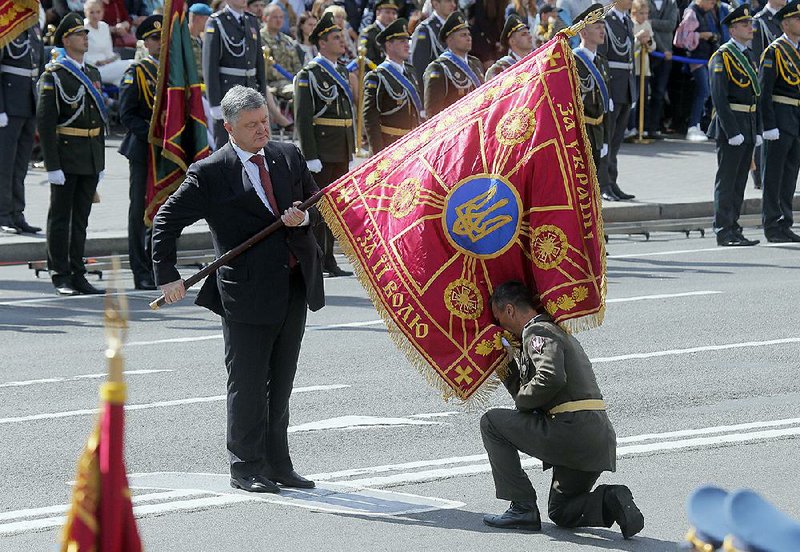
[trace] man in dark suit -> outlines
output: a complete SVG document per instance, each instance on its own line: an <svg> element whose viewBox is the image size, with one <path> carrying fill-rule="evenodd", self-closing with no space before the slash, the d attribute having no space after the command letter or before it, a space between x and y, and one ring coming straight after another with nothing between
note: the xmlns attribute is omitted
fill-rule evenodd
<svg viewBox="0 0 800 552"><path fill-rule="evenodd" d="M176 268L176 241L182 229L200 219L207 220L218 257L281 218L285 226L207 278L195 302L222 316L228 384L227 441L232 487L254 492L280 492L276 483L289 487L312 488L315 483L295 473L288 448L289 401L306 320L306 307L315 311L325 306L319 247L310 228L321 217L315 207L303 213L296 207L319 190L300 152L294 145L269 141L269 118L265 99L257 90L235 85L220 102L229 142L209 157L189 167L185 181L160 209L153 222L153 261L156 280L169 304L185 297L185 287Z"/></svg>

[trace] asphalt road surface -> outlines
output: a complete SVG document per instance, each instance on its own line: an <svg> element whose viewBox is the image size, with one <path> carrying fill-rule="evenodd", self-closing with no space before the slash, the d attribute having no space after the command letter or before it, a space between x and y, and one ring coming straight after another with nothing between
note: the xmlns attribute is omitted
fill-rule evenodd
<svg viewBox="0 0 800 552"><path fill-rule="evenodd" d="M604 326L578 335L593 362L619 438L617 473L605 473L599 481L628 484L647 520L642 534L625 542L617 529L562 530L545 519L549 477L530 459L525 460L545 518L542 533L503 532L482 525L482 514L502 512L508 504L496 499L477 424L481 411L469 412L443 401L394 346L360 284L353 278L326 279L327 307L309 317L292 404L290 445L297 470L318 480L317 492L286 492L279 496L254 496L228 487L225 445L225 376L219 320L188 301L152 313L147 304L155 293L130 292L131 323L125 352L129 388L125 452L139 528L147 551L245 550L560 551L587 550L673 550L688 528L683 504L690 491L702 483L755 489L792 516L799 518L800 440L800 247L789 245L718 249L712 239L657 233L648 243L639 237L611 240L608 259L609 299ZM80 451L94 423L98 386L105 374L101 297L56 298L47 280L36 280L25 267L0 267L0 551L52 551L57 540ZM512 405L502 387L492 397L491 406ZM133 288L127 273L122 283Z"/></svg>

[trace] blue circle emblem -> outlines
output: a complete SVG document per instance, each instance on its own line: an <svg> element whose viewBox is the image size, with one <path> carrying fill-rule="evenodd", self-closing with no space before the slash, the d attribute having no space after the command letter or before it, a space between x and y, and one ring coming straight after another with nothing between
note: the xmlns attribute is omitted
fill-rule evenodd
<svg viewBox="0 0 800 552"><path fill-rule="evenodd" d="M514 187L501 177L496 175L478 175L462 180L450 191L446 199L443 221L446 235L453 246L469 255L484 258L493 258L502 254L514 244L520 229L521 201Z"/></svg>

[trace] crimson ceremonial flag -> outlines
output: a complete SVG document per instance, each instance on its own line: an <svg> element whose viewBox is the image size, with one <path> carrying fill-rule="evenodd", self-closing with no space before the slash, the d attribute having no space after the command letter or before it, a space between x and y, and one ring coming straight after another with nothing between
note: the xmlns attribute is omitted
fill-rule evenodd
<svg viewBox="0 0 800 552"><path fill-rule="evenodd" d="M148 226L152 225L152 220L160 207L181 183L190 164L209 155L206 121L202 101L202 86L192 49L186 16L185 0L166 0L164 4L158 79L150 128L146 204L144 219Z"/></svg>
<svg viewBox="0 0 800 552"><path fill-rule="evenodd" d="M602 324L606 284L604 240L599 189L584 125L574 58L566 38L559 35L533 53L324 190L321 210L387 325L396 343L447 399L484 397L497 385L491 374L505 362L501 328L494 324L488 301L494 287L508 280L522 280L538 293L545 308L564 329L576 331Z"/></svg>
<svg viewBox="0 0 800 552"><path fill-rule="evenodd" d="M133 514L123 455L125 383L109 382L102 385L100 392L102 407L101 417L97 427L93 430L79 459L76 481L71 505L63 531L61 548L62 552L140 552L142 548Z"/></svg>
<svg viewBox="0 0 800 552"><path fill-rule="evenodd" d="M29 28L37 24L39 20L39 0L0 0L0 48L3 48L23 32Z"/></svg>

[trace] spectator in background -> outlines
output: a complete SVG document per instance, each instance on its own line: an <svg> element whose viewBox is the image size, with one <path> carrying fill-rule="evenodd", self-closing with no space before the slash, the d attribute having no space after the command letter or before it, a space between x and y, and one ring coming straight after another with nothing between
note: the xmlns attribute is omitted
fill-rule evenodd
<svg viewBox="0 0 800 552"><path fill-rule="evenodd" d="M265 9L265 24L261 31L262 43L269 53L272 62L267 65L266 78L267 86L276 97L284 100L291 101L293 97L293 78L303 67L297 52L294 40L288 35L280 31L284 22L284 14L278 5L272 4ZM284 74L287 71L289 75Z"/></svg>
<svg viewBox="0 0 800 552"><path fill-rule="evenodd" d="M75 12L83 15L84 11L83 4L84 6L84 0L53 0L52 5L52 9L59 21L67 14L71 12Z"/></svg>
<svg viewBox="0 0 800 552"><path fill-rule="evenodd" d="M113 41L114 47L126 47L135 48L137 43L135 36L132 32L130 18L124 0L103 0L104 6L104 15L103 19L109 26Z"/></svg>
<svg viewBox="0 0 800 552"><path fill-rule="evenodd" d="M318 53L317 48L309 40L310 35L317 23L318 19L310 13L306 12L299 17L296 32L296 42L299 52L302 65L304 66L310 62Z"/></svg>
<svg viewBox="0 0 800 552"><path fill-rule="evenodd" d="M472 48L471 53L481 61L485 71L498 59L503 55L500 43L500 36L503 30L506 4L507 0L476 0L469 10L470 29L472 36Z"/></svg>
<svg viewBox="0 0 800 552"><path fill-rule="evenodd" d="M537 47L550 39L559 31L568 26L565 22L559 15L559 10L551 5L545 4L541 9L539 13L539 24L535 27L534 36Z"/></svg>
<svg viewBox="0 0 800 552"><path fill-rule="evenodd" d="M649 0L650 21L655 42L656 51L664 54L664 58L651 56L650 61L650 97L647 105L645 127L648 131L649 137L662 138L661 131L661 121L666 93L672 64L672 43L678 18L678 7L675 0Z"/></svg>
<svg viewBox="0 0 800 552"><path fill-rule="evenodd" d="M141 0L145 6L145 10L148 15L159 14L163 14L163 8L164 0Z"/></svg>
<svg viewBox="0 0 800 552"><path fill-rule="evenodd" d="M260 22L263 22L264 12L267 5L266 0L248 0L247 5L246 11L252 14L257 17ZM263 24L262 27L263 30Z"/></svg>
<svg viewBox="0 0 800 552"><path fill-rule="evenodd" d="M564 10L569 19L567 22L568 26L574 20L576 16L588 9L592 4L592 0L557 0L556 7Z"/></svg>
<svg viewBox="0 0 800 552"><path fill-rule="evenodd" d="M534 31L539 23L539 17L537 4L537 0L512 0L507 6L505 12L506 20L511 14L518 16L528 27L532 31Z"/></svg>
<svg viewBox="0 0 800 552"><path fill-rule="evenodd" d="M147 10L147 6L145 0L125 0L125 6L132 24L134 27L138 27L150 14Z"/></svg>
<svg viewBox="0 0 800 552"><path fill-rule="evenodd" d="M97 67L100 72L103 83L115 86L119 86L122 76L131 64L131 60L121 60L119 54L114 52L112 36L108 24L103 20L104 10L104 4L102 0L86 0L84 7L85 16L84 25L88 30L89 48L84 57L85 61Z"/></svg>
<svg viewBox="0 0 800 552"><path fill-rule="evenodd" d="M720 35L714 32L715 27L713 12L715 5L715 0L695 0L685 11L680 27L676 36L676 40L681 40L687 49L687 54L689 58L701 60L697 65L689 65L695 85L686 139L695 142L702 142L709 139L699 126L710 94L707 62L719 45Z"/></svg>
<svg viewBox="0 0 800 552"><path fill-rule="evenodd" d="M355 42L357 40L357 36L354 31L349 25L347 21L345 7L338 5L331 5L325 9L324 13L331 13L334 19L334 23L339 27L343 29L343 34L345 41L346 51L343 57L348 62L356 57L357 53ZM354 87L354 92L360 90L360 87Z"/></svg>
<svg viewBox="0 0 800 552"><path fill-rule="evenodd" d="M655 42L653 36L653 30L649 21L649 0L634 0L631 9L631 18L633 22L634 46L634 68L635 84L640 94L632 108L628 128L630 132L626 133L626 137L638 134L639 110L642 102L646 105L648 96L650 71L649 55L655 48ZM644 94L641 94L640 77L642 73L642 64L644 64L645 85ZM646 129L643 134L647 134Z"/></svg>
<svg viewBox="0 0 800 552"><path fill-rule="evenodd" d="M328 7L333 5L333 0L314 0L310 13L318 20L320 19L325 11Z"/></svg>
<svg viewBox="0 0 800 552"><path fill-rule="evenodd" d="M282 10L284 14L284 24L279 31L290 36L292 30L295 28L297 21L297 17L298 13L289 0L273 0L270 4L278 5ZM248 5L252 2L248 1Z"/></svg>

